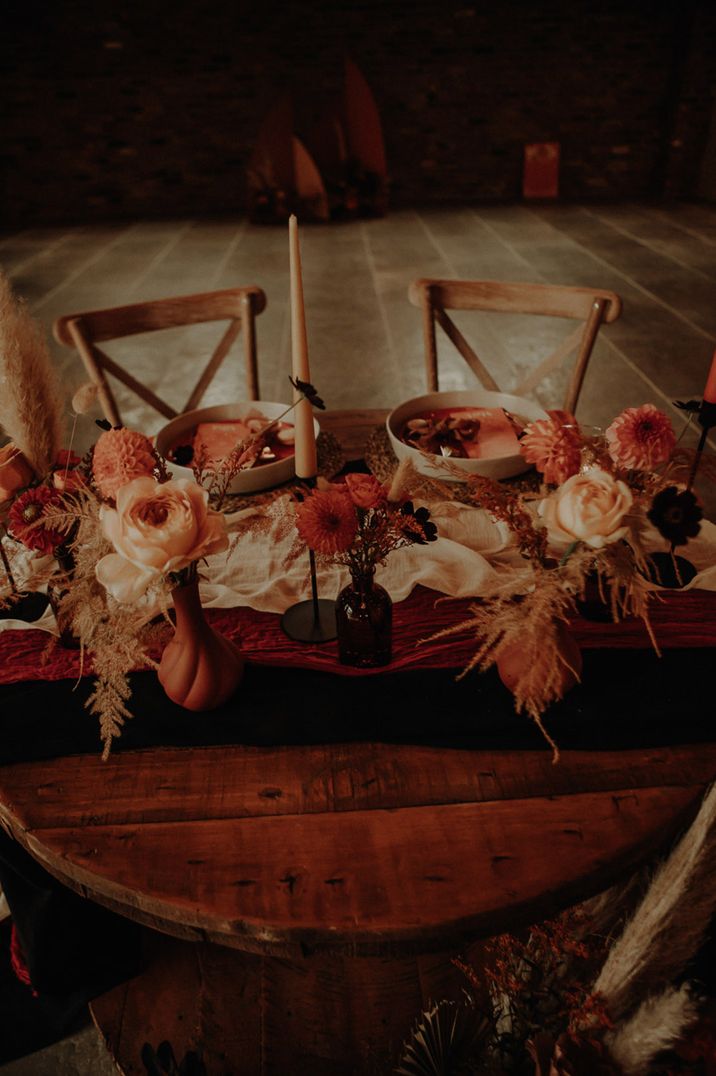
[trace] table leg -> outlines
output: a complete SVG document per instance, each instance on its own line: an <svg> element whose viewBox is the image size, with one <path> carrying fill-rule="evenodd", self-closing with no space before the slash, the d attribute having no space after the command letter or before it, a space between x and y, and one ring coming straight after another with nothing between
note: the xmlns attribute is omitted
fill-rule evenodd
<svg viewBox="0 0 716 1076"><path fill-rule="evenodd" d="M157 934L148 935L146 972L92 1002L92 1015L121 1071L128 1076L146 1076L140 1053L146 1041L156 1049L161 1041L170 1040L179 1064L188 1050L200 1051L209 1076L299 1076L377 1076L393 1070L403 1044L420 1012L431 1002L446 997L458 998L467 982L445 953L400 958L374 957L310 956L299 960L252 954L213 945L187 942Z"/></svg>

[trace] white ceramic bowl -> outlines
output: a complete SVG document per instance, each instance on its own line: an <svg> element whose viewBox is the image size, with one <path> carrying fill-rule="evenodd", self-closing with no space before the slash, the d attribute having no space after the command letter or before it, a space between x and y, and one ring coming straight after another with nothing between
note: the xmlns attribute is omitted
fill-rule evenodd
<svg viewBox="0 0 716 1076"><path fill-rule="evenodd" d="M504 393L493 392L479 389L432 393L407 400L392 411L386 421L387 431L393 451L398 459L409 458L419 472L444 480L457 481L462 480L440 463L443 457L424 454L401 440L399 434L408 420L423 412L440 409L470 407L503 408L515 415L529 421L547 417L540 405L528 399ZM497 480L512 477L528 470L530 466L519 452L514 454L473 459L454 457L449 458L450 466L464 472L466 477L472 473Z"/></svg>
<svg viewBox="0 0 716 1076"><path fill-rule="evenodd" d="M244 418L253 410L258 410L270 420L281 416L289 404L265 401L247 401L198 409L180 414L161 429L156 438L156 447L160 455L167 460L167 466L174 478L195 478L191 468L176 464L167 457L167 453L175 446L182 443L182 438L201 422L231 421ZM267 489L290 480L295 474L295 461L293 454L284 458L239 472L228 487L230 493L251 493ZM319 426L314 417L314 430L317 438L319 431ZM284 421L293 422L293 412L289 412Z"/></svg>

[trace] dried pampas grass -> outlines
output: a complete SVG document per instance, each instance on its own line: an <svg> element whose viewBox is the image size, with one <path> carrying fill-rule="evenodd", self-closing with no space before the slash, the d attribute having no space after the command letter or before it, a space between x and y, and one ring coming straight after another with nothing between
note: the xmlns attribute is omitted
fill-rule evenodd
<svg viewBox="0 0 716 1076"><path fill-rule="evenodd" d="M55 461L62 444L63 420L62 395L42 329L31 317L24 303L15 298L7 278L0 272L0 425L22 453L38 476L44 476Z"/></svg>
<svg viewBox="0 0 716 1076"><path fill-rule="evenodd" d="M645 1076L657 1055L676 1046L696 1019L699 1012L698 1000L693 997L688 984L684 984L678 989L670 987L657 996L649 998L641 1004L634 1014L615 1031L604 1038L611 1057L621 1066L625 1076Z"/></svg>
<svg viewBox="0 0 716 1076"><path fill-rule="evenodd" d="M716 784L711 786L693 823L655 874L650 886L624 931L611 948L609 955L593 987L593 991L602 995L614 1020L621 1020L653 991L654 984L669 983L680 975L703 941L716 905Z"/></svg>

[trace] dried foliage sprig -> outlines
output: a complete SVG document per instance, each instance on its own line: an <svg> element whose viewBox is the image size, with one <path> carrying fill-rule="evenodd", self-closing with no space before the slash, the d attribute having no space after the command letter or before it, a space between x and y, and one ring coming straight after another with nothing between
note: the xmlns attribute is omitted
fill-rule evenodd
<svg viewBox="0 0 716 1076"><path fill-rule="evenodd" d="M194 451L189 445L186 453L191 454L191 464L197 482L209 492L210 501L215 510L221 510L229 494L232 483L238 474L254 465L266 443L269 433L304 399L308 400L312 406L320 410L325 410L325 404L312 384L298 379L289 378L297 397L277 417L265 421L259 429L237 443L222 461L219 468L210 456L206 444L200 444Z"/></svg>
<svg viewBox="0 0 716 1076"><path fill-rule="evenodd" d="M58 618L67 625L80 642L83 651L91 655L95 686L85 705L98 718L104 759L108 757L113 742L120 734L124 722L132 716L127 704L132 694L128 676L130 670L156 665L149 653L157 640L160 628L150 622L157 603L148 599L145 614L132 605L124 606L115 601L98 581L95 572L96 565L112 548L100 527L99 512L100 502L87 490L76 490L64 511L56 513L56 523L75 535L67 548L74 566L64 579L56 573L55 580L62 595L59 603Z"/></svg>
<svg viewBox="0 0 716 1076"><path fill-rule="evenodd" d="M55 461L62 444L63 424L62 394L42 329L31 317L26 306L14 296L8 278L0 272L0 424L31 466L38 477L43 477Z"/></svg>
<svg viewBox="0 0 716 1076"><path fill-rule="evenodd" d="M625 1076L643 1076L651 1071L653 1062L662 1053L676 1047L698 1018L700 1006L689 984L685 983L678 988L669 986L656 995L647 997L633 1015L605 1038L605 1042L613 1059L619 1064Z"/></svg>
<svg viewBox="0 0 716 1076"><path fill-rule="evenodd" d="M671 982L681 971L702 942L716 907L716 785L712 785L704 800L697 818L656 873L646 894L611 951L594 985L594 989L605 996L612 1011L617 1017L624 1016L645 999L653 983Z"/></svg>

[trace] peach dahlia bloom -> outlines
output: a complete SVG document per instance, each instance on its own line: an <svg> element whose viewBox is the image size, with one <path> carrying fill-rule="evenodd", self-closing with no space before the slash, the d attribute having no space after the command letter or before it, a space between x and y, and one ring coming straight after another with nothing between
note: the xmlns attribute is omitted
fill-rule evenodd
<svg viewBox="0 0 716 1076"><path fill-rule="evenodd" d="M627 408L611 423L605 434L610 456L618 466L627 469L650 470L668 460L676 443L676 437L669 418L652 404L645 404L637 408Z"/></svg>
<svg viewBox="0 0 716 1076"><path fill-rule="evenodd" d="M543 475L545 482L552 484L560 484L579 471L581 460L581 439L578 425L574 416L564 410L552 410L547 412L549 418L537 420L527 425L520 441L520 450L525 459L534 465Z"/></svg>
<svg viewBox="0 0 716 1076"><path fill-rule="evenodd" d="M144 434L121 427L105 431L99 438L94 449L92 467L94 480L102 496L112 501L116 497L118 490L128 482L139 477L147 477L153 474L156 464L156 458L151 441Z"/></svg>

